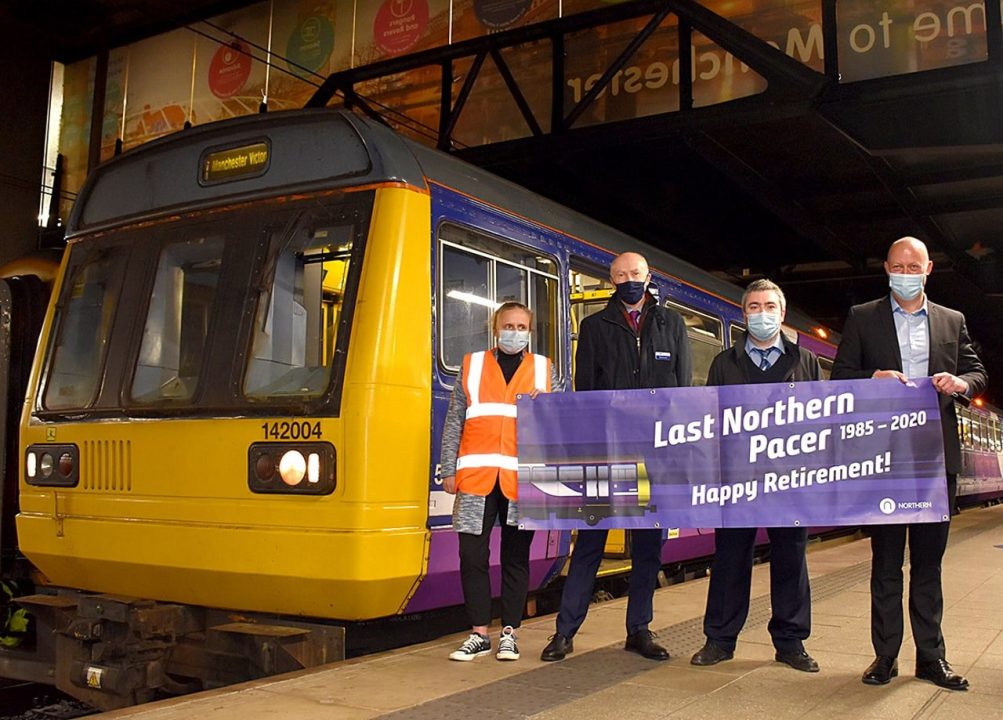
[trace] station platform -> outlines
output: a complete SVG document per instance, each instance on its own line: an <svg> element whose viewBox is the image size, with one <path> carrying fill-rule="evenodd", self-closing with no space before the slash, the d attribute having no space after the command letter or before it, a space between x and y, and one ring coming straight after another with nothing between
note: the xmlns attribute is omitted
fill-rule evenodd
<svg viewBox="0 0 1003 720"><path fill-rule="evenodd" d="M248 720L284 718L498 720L615 717L619 720L750 718L951 719L1000 717L1003 700L1003 506L965 511L954 519L944 566L945 619L943 624L949 662L972 683L968 692L951 692L912 677L915 654L908 625L900 659L900 676L884 687L864 686L859 677L873 657L869 636L869 541L862 539L811 545L809 559L813 600L813 632L805 646L822 667L818 674L802 673L776 662L766 626L769 618L769 567L761 564L754 569L751 613L733 660L708 668L691 667L688 659L703 644L702 621L708 581L704 578L662 588L656 592L654 629L673 656L668 662L653 662L623 650L625 598L594 605L575 640L575 652L562 662L544 664L538 658L554 629L553 615L527 620L519 632L520 661L499 663L492 654L467 663L448 661L447 656L466 636L458 635L415 646L301 672L104 714L100 717L151 720ZM497 643L497 628L492 628L492 643Z"/></svg>

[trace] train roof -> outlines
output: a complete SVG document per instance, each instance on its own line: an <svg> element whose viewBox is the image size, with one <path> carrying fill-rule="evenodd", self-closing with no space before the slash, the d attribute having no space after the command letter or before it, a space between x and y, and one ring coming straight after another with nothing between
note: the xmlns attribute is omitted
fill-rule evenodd
<svg viewBox="0 0 1003 720"><path fill-rule="evenodd" d="M247 116L189 128L133 149L95 169L81 190L67 226L68 239L83 233L227 203L247 202L284 193L300 193L365 184L398 182L428 190L428 181L452 188L483 202L512 211L525 218L617 253L634 250L645 255L653 268L738 304L742 289L676 257L446 153L422 146L367 118L338 109L311 109ZM263 150L265 160L256 164L232 152L249 148ZM811 327L812 319L792 309L787 320ZM210 166L217 161L225 166L221 174L214 174ZM229 168L243 160L244 167Z"/></svg>

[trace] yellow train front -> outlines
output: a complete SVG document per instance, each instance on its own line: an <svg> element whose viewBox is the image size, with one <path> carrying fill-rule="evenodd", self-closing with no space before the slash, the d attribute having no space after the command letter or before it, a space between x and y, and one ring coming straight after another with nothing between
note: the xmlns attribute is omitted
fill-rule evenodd
<svg viewBox="0 0 1003 720"><path fill-rule="evenodd" d="M127 680L126 675L158 674L159 666L115 661L166 636L212 625L189 609L195 607L346 620L394 615L405 608L424 573L429 544L431 295L429 191L417 163L400 138L382 128L358 125L348 114L321 112L257 118L193 130L128 154L96 171L81 194L68 229L69 245L46 320L22 420L19 545L51 585L177 603L176 616L152 629L142 616L130 630L139 644L106 652L104 665L80 649L62 684L102 708L146 699L159 678ZM38 596L30 608L57 631L95 642L94 622L137 611L135 603L74 608L74 595ZM325 637L311 653L338 654L337 643ZM208 665L212 648L199 647L190 665Z"/></svg>

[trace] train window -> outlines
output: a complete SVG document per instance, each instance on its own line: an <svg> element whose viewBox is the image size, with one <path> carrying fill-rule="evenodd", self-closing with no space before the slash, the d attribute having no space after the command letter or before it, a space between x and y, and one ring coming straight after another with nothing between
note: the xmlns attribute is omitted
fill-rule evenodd
<svg viewBox="0 0 1003 720"><path fill-rule="evenodd" d="M490 338L488 326L491 313L495 305L490 288L491 263L488 258L468 253L459 248L443 245L441 255L442 286L443 294L440 301L443 309L440 331L442 347L441 360L446 367L458 369L465 354L489 347Z"/></svg>
<svg viewBox="0 0 1003 720"><path fill-rule="evenodd" d="M327 390L336 346L346 280L352 260L357 226L350 218L326 214L298 216L272 232L262 280L259 286L251 350L243 385L244 394L251 398L284 397L318 397Z"/></svg>
<svg viewBox="0 0 1003 720"><path fill-rule="evenodd" d="M746 328L742 325L731 323L729 327L729 335L730 347L736 346L744 342L744 339Z"/></svg>
<svg viewBox="0 0 1003 720"><path fill-rule="evenodd" d="M601 268L591 266L587 268L578 265L578 260L573 260L569 276L572 355L572 363L574 363L577 351L578 332L582 321L586 318L604 309L607 305L614 291L614 287L607 275L603 276Z"/></svg>
<svg viewBox="0 0 1003 720"><path fill-rule="evenodd" d="M531 249L521 247L457 226L444 224L439 229L440 247L439 324L440 362L448 371L457 372L466 353L484 349L491 345L490 318L495 308L507 301L521 302L534 311L534 326L530 344L530 351L548 356L559 363L558 342L559 287L556 261Z"/></svg>
<svg viewBox="0 0 1003 720"><path fill-rule="evenodd" d="M128 251L124 246L112 247L97 247L84 255L79 263L72 262L68 272L69 281L63 283L62 295L59 300L55 325L58 329L51 353L51 362L43 403L45 408L55 410L86 408L93 402L99 383L102 366L111 331L114 312L118 304L123 270Z"/></svg>
<svg viewBox="0 0 1003 720"><path fill-rule="evenodd" d="M823 380L830 380L834 363L832 359L821 356L818 356L818 359L820 367L820 378Z"/></svg>
<svg viewBox="0 0 1003 720"><path fill-rule="evenodd" d="M495 297L497 302L515 301L523 304L527 304L528 289L527 285L528 275L526 271L511 265L499 264L495 268L496 278L496 288Z"/></svg>
<svg viewBox="0 0 1003 720"><path fill-rule="evenodd" d="M690 348L692 360L692 385L697 386L705 386L712 360L724 347L724 327L722 321L718 318L671 301L666 301L665 305L681 314L685 322L690 343Z"/></svg>
<svg viewBox="0 0 1003 720"><path fill-rule="evenodd" d="M971 420L969 411L963 408L958 408L958 415L959 431L961 439L961 443L964 447L973 448L971 429Z"/></svg>
<svg viewBox="0 0 1003 720"><path fill-rule="evenodd" d="M224 243L221 237L201 237L193 240L168 244L161 252L145 325L140 353L132 385L132 400L142 403L190 399L194 393L210 328L210 320L219 279Z"/></svg>

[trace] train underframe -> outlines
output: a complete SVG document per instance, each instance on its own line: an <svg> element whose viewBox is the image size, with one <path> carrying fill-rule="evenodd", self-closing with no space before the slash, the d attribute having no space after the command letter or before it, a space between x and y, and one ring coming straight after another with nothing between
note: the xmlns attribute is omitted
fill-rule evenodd
<svg viewBox="0 0 1003 720"><path fill-rule="evenodd" d="M60 591L16 597L16 603L30 612L32 630L20 647L0 649L0 677L54 685L58 690L100 710L106 711L200 690L209 689L334 662L345 658L345 628L272 616L235 613L127 597Z"/></svg>

